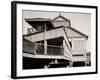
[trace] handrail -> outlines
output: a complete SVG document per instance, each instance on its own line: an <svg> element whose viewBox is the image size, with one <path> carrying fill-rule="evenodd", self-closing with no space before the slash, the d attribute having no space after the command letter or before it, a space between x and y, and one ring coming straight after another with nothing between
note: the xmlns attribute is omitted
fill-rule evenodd
<svg viewBox="0 0 100 80"><path fill-rule="evenodd" d="M63 48L62 46L50 45L46 45L52 47ZM35 43L39 45L45 45L42 43Z"/></svg>
<svg viewBox="0 0 100 80"><path fill-rule="evenodd" d="M64 48L60 46L51 45L47 45L47 55L63 55L65 53L63 52ZM37 44L36 53L37 54L41 54L45 55L44 52L44 44L39 43L35 43Z"/></svg>
<svg viewBox="0 0 100 80"><path fill-rule="evenodd" d="M68 45L65 39L65 42L67 46L71 52L72 55L72 50L70 44ZM65 28L65 26L63 29L68 40L67 32L66 34ZM68 41L69 43L69 40ZM70 47L69 48L69 46L70 46Z"/></svg>
<svg viewBox="0 0 100 80"><path fill-rule="evenodd" d="M67 34L65 30L65 27L63 28L66 36L68 38ZM69 40L68 39L68 41L69 41Z"/></svg>
<svg viewBox="0 0 100 80"><path fill-rule="evenodd" d="M66 41L65 42L71 53L72 55L72 51L69 47Z"/></svg>
<svg viewBox="0 0 100 80"><path fill-rule="evenodd" d="M73 54L80 54L78 53L83 54L87 51L85 50L73 50Z"/></svg>

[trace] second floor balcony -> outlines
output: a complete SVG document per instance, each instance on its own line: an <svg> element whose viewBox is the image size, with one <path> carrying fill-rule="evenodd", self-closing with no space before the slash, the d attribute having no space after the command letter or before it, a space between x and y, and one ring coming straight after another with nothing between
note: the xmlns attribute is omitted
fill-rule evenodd
<svg viewBox="0 0 100 80"><path fill-rule="evenodd" d="M48 53L44 54L45 48L44 49L44 44L37 43L33 43L29 41L25 40L24 39L23 48L23 52L26 53L27 53L35 55L52 55L50 56L57 55L64 55L64 48L60 46L51 45L47 45L47 52Z"/></svg>

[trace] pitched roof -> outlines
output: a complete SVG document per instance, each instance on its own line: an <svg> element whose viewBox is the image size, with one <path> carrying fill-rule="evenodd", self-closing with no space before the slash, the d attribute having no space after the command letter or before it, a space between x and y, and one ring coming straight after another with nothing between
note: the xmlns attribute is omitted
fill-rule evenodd
<svg viewBox="0 0 100 80"><path fill-rule="evenodd" d="M51 19L49 18L27 18L24 20L29 21L51 21Z"/></svg>
<svg viewBox="0 0 100 80"><path fill-rule="evenodd" d="M53 21L60 17L64 19L65 19L65 20L70 22L70 20L64 17L60 14L60 15L51 20L50 18L28 18L24 19L28 22L29 21L48 21L52 23L52 20ZM74 31L78 33L86 38L87 38L89 37L85 34L79 31L74 28L70 27L71 25L71 22L70 25L68 28L69 28ZM53 25L54 24L52 24L52 25Z"/></svg>
<svg viewBox="0 0 100 80"><path fill-rule="evenodd" d="M27 18L24 20L32 26L32 23L44 22L49 23L50 26L47 27L51 28L49 27L53 28L53 24L50 18Z"/></svg>
<svg viewBox="0 0 100 80"><path fill-rule="evenodd" d="M66 20L67 21L68 21L70 20L66 18L61 15L58 16L51 20L53 20L53 21L60 17Z"/></svg>
<svg viewBox="0 0 100 80"><path fill-rule="evenodd" d="M58 14L60 15L51 20L53 21L60 17L61 18L69 22L70 27L71 25L71 24L70 20L64 17L60 14Z"/></svg>
<svg viewBox="0 0 100 80"><path fill-rule="evenodd" d="M88 35L85 34L79 31L74 28L70 27L67 27L74 31L78 33L86 38L88 38Z"/></svg>
<svg viewBox="0 0 100 80"><path fill-rule="evenodd" d="M70 25L68 28L69 28L74 31L78 33L86 38L87 38L89 37L85 34L79 31L74 28L71 27L71 24L70 20L64 17L60 14L58 14L60 15L56 17L51 21L53 21L60 17L65 20L68 21L69 21Z"/></svg>

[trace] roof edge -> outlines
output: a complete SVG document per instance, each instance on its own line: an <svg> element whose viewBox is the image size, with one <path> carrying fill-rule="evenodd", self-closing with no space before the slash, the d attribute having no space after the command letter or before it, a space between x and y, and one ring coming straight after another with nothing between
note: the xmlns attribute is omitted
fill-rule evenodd
<svg viewBox="0 0 100 80"><path fill-rule="evenodd" d="M69 28L80 34L86 38L87 39L88 39L88 35L85 34L79 31L74 28L69 26L70 27L66 27Z"/></svg>

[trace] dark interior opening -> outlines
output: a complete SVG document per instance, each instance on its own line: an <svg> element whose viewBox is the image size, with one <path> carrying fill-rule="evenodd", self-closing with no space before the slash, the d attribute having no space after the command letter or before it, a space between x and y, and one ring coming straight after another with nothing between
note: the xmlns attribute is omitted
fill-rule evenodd
<svg viewBox="0 0 100 80"><path fill-rule="evenodd" d="M73 67L80 67L85 66L85 62L83 61L79 61L81 62L73 62Z"/></svg>
<svg viewBox="0 0 100 80"><path fill-rule="evenodd" d="M72 44L70 40L69 43L72 49Z"/></svg>
<svg viewBox="0 0 100 80"><path fill-rule="evenodd" d="M47 44L49 45L62 46L63 44L63 37L58 37L60 38L56 38L47 40Z"/></svg>

